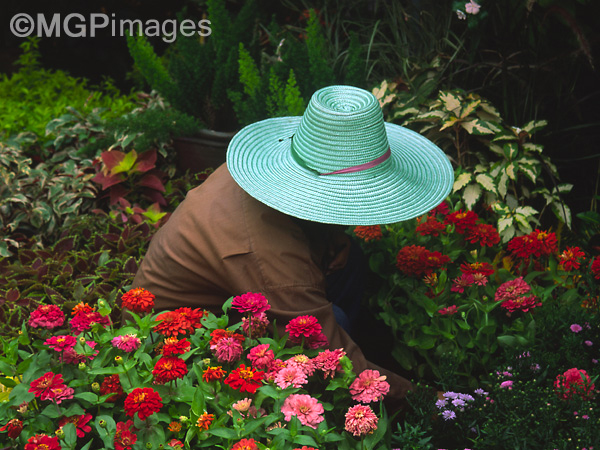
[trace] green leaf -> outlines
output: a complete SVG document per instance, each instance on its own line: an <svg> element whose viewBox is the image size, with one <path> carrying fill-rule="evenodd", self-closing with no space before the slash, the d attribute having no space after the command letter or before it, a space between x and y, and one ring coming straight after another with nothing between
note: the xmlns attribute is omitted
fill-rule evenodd
<svg viewBox="0 0 600 450"><path fill-rule="evenodd" d="M213 428L206 431L208 434L216 436L230 440L233 440L238 439L238 433L235 429L220 427L222 428Z"/></svg>
<svg viewBox="0 0 600 450"><path fill-rule="evenodd" d="M453 192L457 192L465 186L471 181L472 177L471 173L462 172L456 179L453 186Z"/></svg>

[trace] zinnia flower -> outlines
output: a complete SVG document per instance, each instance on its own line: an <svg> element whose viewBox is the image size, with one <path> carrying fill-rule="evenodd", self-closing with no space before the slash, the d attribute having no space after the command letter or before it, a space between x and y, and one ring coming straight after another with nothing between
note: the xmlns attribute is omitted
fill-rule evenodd
<svg viewBox="0 0 600 450"><path fill-rule="evenodd" d="M371 226L358 226L353 229L354 233L357 237L362 239L366 242L379 240L383 237L381 227L380 225L373 225Z"/></svg>
<svg viewBox="0 0 600 450"><path fill-rule="evenodd" d="M464 289L474 284L474 275L467 273L462 273L461 276L453 280L453 284L451 288L451 292L464 293Z"/></svg>
<svg viewBox="0 0 600 450"><path fill-rule="evenodd" d="M37 434L29 438L24 448L26 450L60 450L61 448L59 441L57 437L51 437L45 434Z"/></svg>
<svg viewBox="0 0 600 450"><path fill-rule="evenodd" d="M158 360L152 372L155 384L163 384L177 379L181 379L189 372L185 360L175 356L164 357L164 356Z"/></svg>
<svg viewBox="0 0 600 450"><path fill-rule="evenodd" d="M264 377L264 372L260 371L255 371L251 368L241 364L238 368L232 371L224 381L224 383L228 385L232 388L240 391L241 392L247 392L253 395L262 384L262 381Z"/></svg>
<svg viewBox="0 0 600 450"><path fill-rule="evenodd" d="M261 313L248 317L242 317L242 330L246 336L250 336L253 338L257 339L264 336L266 334L267 328L270 323L265 313Z"/></svg>
<svg viewBox="0 0 600 450"><path fill-rule="evenodd" d="M151 293L143 288L134 288L122 295L122 307L139 314L140 313L146 313L151 312L154 307L154 302L155 296Z"/></svg>
<svg viewBox="0 0 600 450"><path fill-rule="evenodd" d="M292 416L296 416L302 424L310 427L316 429L318 424L324 420L323 414L324 410L323 406L317 401L317 399L305 394L292 394L286 398L282 406L281 411L284 415L284 419L289 422Z"/></svg>
<svg viewBox="0 0 600 450"><path fill-rule="evenodd" d="M600 258L596 257L593 261L590 268L591 272L594 276L595 279L600 279Z"/></svg>
<svg viewBox="0 0 600 450"><path fill-rule="evenodd" d="M324 379L328 377L334 378L336 372L341 370L341 366L340 359L347 354L341 349L337 349L333 351L325 350L317 355L313 360L315 367L319 370L323 371L324 375L323 374Z"/></svg>
<svg viewBox="0 0 600 450"><path fill-rule="evenodd" d="M259 450L255 440L251 438L249 439L244 438L239 441L235 444L233 446L231 450Z"/></svg>
<svg viewBox="0 0 600 450"><path fill-rule="evenodd" d="M133 420L129 420L126 422L118 422L116 425L116 431L114 441L115 450L131 450L133 446L137 440L137 436L133 431L137 431L134 427L132 432Z"/></svg>
<svg viewBox="0 0 600 450"><path fill-rule="evenodd" d="M103 381L100 387L100 395L114 394L104 401L114 403L125 395L121 385L119 376L118 374L114 374L106 377Z"/></svg>
<svg viewBox="0 0 600 450"><path fill-rule="evenodd" d="M428 213L430 215L434 215L432 216L439 215L444 216L448 215L450 211L448 203L444 201L441 203L435 208Z"/></svg>
<svg viewBox="0 0 600 450"><path fill-rule="evenodd" d="M248 358L252 363L253 368L260 370L264 370L268 368L271 362L274 358L274 352L270 348L269 344L260 344L260 345L253 347L248 354Z"/></svg>
<svg viewBox="0 0 600 450"><path fill-rule="evenodd" d="M98 312L93 309L88 311L89 306L88 304L88 308L83 309L79 309L72 319L70 320L69 324L74 333L77 335L85 331L90 330L93 324L96 323L100 324L103 327L107 327L110 323L110 318L107 316L103 316Z"/></svg>
<svg viewBox="0 0 600 450"><path fill-rule="evenodd" d="M354 436L364 436L373 432L377 429L378 419L370 407L365 405L357 405L350 408L345 415L345 430L352 434Z"/></svg>
<svg viewBox="0 0 600 450"><path fill-rule="evenodd" d="M65 424L69 423L73 423L76 427L76 433L79 438L84 437L87 432L88 434L91 430L91 426L88 424L92 418L92 415L88 414L84 414L82 415L77 415L68 417L64 417L60 420L58 424L59 428L62 428Z"/></svg>
<svg viewBox="0 0 600 450"><path fill-rule="evenodd" d="M495 301L500 301L503 308L507 309L509 313L519 310L525 312L542 304L535 296L523 296L522 294L528 293L531 288L523 279L523 276L503 283L498 289L495 294Z"/></svg>
<svg viewBox="0 0 600 450"><path fill-rule="evenodd" d="M306 374L299 368L294 366L287 366L280 370L275 377L274 382L282 389L292 386L295 388L301 388L308 382Z"/></svg>
<svg viewBox="0 0 600 450"><path fill-rule="evenodd" d="M162 407L162 399L158 393L153 388L136 388L125 398L124 408L127 415L133 417L137 413L140 420L144 421L151 415L159 411Z"/></svg>
<svg viewBox="0 0 600 450"><path fill-rule="evenodd" d="M427 235L438 236L445 233L446 226L444 223L440 222L436 219L435 215L427 215L425 221L426 222L420 222L417 226L415 230L418 234L425 236Z"/></svg>
<svg viewBox="0 0 600 450"><path fill-rule="evenodd" d="M472 211L464 211L460 210L449 214L445 217L444 223L449 224L455 224L455 231L460 234L464 234L475 225L478 219L478 215Z"/></svg>
<svg viewBox="0 0 600 450"><path fill-rule="evenodd" d="M34 328L41 327L49 330L63 325L65 320L65 316L61 309L56 305L39 305L30 315L28 325Z"/></svg>
<svg viewBox="0 0 600 450"><path fill-rule="evenodd" d="M182 355L186 353L191 350L191 345L189 341L185 338L180 340L175 337L169 337L164 340L164 344L161 350L161 354L166 357L173 356Z"/></svg>
<svg viewBox="0 0 600 450"><path fill-rule="evenodd" d="M390 386L386 380L386 376L380 375L379 371L367 369L362 372L353 382L350 386L349 390L353 400L363 403L375 402L383 399L384 396L389 392Z"/></svg>
<svg viewBox="0 0 600 450"><path fill-rule="evenodd" d="M161 314L156 317L156 321L159 322L154 328L155 331L165 336L176 337L180 334L186 335L184 334L192 333L198 328L202 326L200 321L206 312L200 309L193 310L190 308L183 307L173 311L168 311Z"/></svg>
<svg viewBox="0 0 600 450"><path fill-rule="evenodd" d="M201 430L208 430L208 429L212 423L215 417L214 414L209 414L205 411L197 420L196 426Z"/></svg>
<svg viewBox="0 0 600 450"><path fill-rule="evenodd" d="M578 324L573 324L570 326L570 330L575 333L579 333L583 328Z"/></svg>
<svg viewBox="0 0 600 450"><path fill-rule="evenodd" d="M560 263L565 271L570 272L570 271L579 269L581 265L581 259L585 259L585 252L581 251L579 247L567 247L558 257Z"/></svg>
<svg viewBox="0 0 600 450"><path fill-rule="evenodd" d="M492 247L500 242L500 236L497 230L494 226L488 224L480 223L475 225L468 229L465 236L465 240L471 243L479 243L482 247L485 246Z"/></svg>
<svg viewBox="0 0 600 450"><path fill-rule="evenodd" d="M50 399L52 400L61 395L63 389L68 389L63 381L62 374L55 374L52 372L48 372L39 378L31 382L29 392L33 392L35 397L39 397L42 401Z"/></svg>
<svg viewBox="0 0 600 450"><path fill-rule="evenodd" d="M10 420L2 427L0 429L1 432L7 431L7 436L11 439L15 439L19 436L23 429L23 424L21 420L15 418Z"/></svg>
<svg viewBox="0 0 600 450"><path fill-rule="evenodd" d="M421 246L412 245L403 247L398 253L396 259L396 265L399 270L407 275L412 276L428 275L435 270L440 268L447 263L451 262L449 257L436 251L432 252Z"/></svg>
<svg viewBox="0 0 600 450"><path fill-rule="evenodd" d="M114 337L111 341L111 343L114 347L126 352L131 352L138 349L141 345L141 341L136 334L125 334L127 335L122 335Z"/></svg>
<svg viewBox="0 0 600 450"><path fill-rule="evenodd" d="M202 378L207 382L220 380L221 379L225 376L226 372L222 369L222 366L212 367L211 368L210 366L205 369L204 369Z"/></svg>
<svg viewBox="0 0 600 450"><path fill-rule="evenodd" d="M297 367L301 369L307 376L311 376L314 372L316 368L314 362L307 356L303 354L296 354L286 361L286 367Z"/></svg>
<svg viewBox="0 0 600 450"><path fill-rule="evenodd" d="M555 390L559 396L565 399L570 399L576 396L585 400L594 399L595 387L586 371L575 368L571 368L562 374L558 375L554 383Z"/></svg>
<svg viewBox="0 0 600 450"><path fill-rule="evenodd" d="M67 349L71 349L75 346L77 342L77 338L71 335L61 335L57 336L53 336L45 341L44 344L58 352L62 352Z"/></svg>
<svg viewBox="0 0 600 450"><path fill-rule="evenodd" d="M303 337L309 338L308 337L322 333L322 328L316 317L308 315L300 316L293 319L287 324L285 330L289 335L291 341L295 343L301 342Z"/></svg>
<svg viewBox="0 0 600 450"><path fill-rule="evenodd" d="M458 312L458 309L456 305L452 305L438 310L438 314L439 313L443 315L452 315Z"/></svg>
<svg viewBox="0 0 600 450"><path fill-rule="evenodd" d="M469 263L463 262L460 267L461 272L465 273L469 273L473 275L477 273L483 274L488 277L494 273L494 268L490 263L484 262L479 262Z"/></svg>
<svg viewBox="0 0 600 450"><path fill-rule="evenodd" d="M215 348L211 347L218 361L222 363L233 363L239 360L243 352L243 348L241 343L234 337L226 337L221 339L220 339L214 347Z"/></svg>
<svg viewBox="0 0 600 450"><path fill-rule="evenodd" d="M259 293L253 293L249 292L239 296L234 297L232 303L232 307L242 314L249 313L253 315L265 312L271 308L265 296Z"/></svg>

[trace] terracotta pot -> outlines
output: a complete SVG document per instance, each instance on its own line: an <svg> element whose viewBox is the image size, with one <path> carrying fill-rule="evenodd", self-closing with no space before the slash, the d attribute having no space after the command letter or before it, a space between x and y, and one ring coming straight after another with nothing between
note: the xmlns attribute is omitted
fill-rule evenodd
<svg viewBox="0 0 600 450"><path fill-rule="evenodd" d="M227 148L230 141L236 133L235 131L231 132L222 132L206 129L201 131L193 137L179 137L174 139L174 147L176 155L176 161L177 169L182 172L188 170L193 173L198 173L210 168L216 168L225 162Z"/></svg>

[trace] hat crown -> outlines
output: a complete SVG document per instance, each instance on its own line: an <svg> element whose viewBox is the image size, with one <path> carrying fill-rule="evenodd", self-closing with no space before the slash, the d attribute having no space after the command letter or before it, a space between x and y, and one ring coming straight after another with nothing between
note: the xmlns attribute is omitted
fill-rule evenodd
<svg viewBox="0 0 600 450"><path fill-rule="evenodd" d="M306 166L320 173L327 173L371 162L385 154L389 147L382 111L377 99L370 92L350 86L329 86L314 93L293 138L293 150Z"/></svg>

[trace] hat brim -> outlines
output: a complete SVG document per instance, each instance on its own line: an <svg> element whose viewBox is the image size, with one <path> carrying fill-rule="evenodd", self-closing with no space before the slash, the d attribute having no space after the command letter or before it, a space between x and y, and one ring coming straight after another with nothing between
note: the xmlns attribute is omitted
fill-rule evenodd
<svg viewBox="0 0 600 450"><path fill-rule="evenodd" d="M321 175L299 164L290 151L291 139L300 123L302 117L282 117L268 119L249 125L236 134L229 145L227 153L227 166L232 176L242 189L261 202L288 215L315 222L344 225L372 225L393 223L414 218L427 212L439 205L449 194L454 181L454 172L446 155L430 141L412 130L390 123L385 124L391 151L391 157L384 162L385 170L381 167L345 174Z"/></svg>

